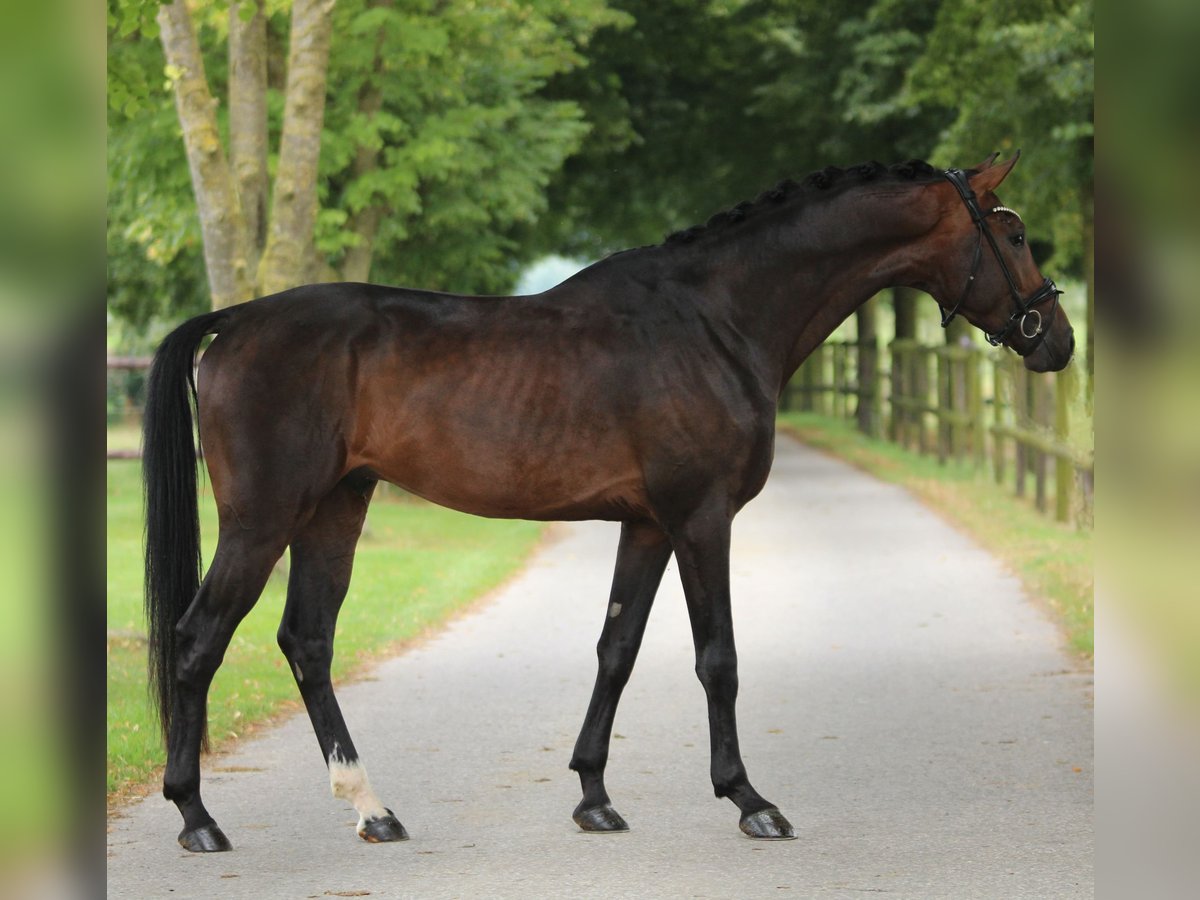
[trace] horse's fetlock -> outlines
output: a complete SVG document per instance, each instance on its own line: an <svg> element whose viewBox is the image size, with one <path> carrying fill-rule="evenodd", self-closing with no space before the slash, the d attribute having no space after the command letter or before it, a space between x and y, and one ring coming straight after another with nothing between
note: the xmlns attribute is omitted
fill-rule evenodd
<svg viewBox="0 0 1200 900"><path fill-rule="evenodd" d="M568 765L570 770L583 775L594 775L603 772L606 764L606 757L602 759L592 758L587 758L577 755L571 759Z"/></svg>
<svg viewBox="0 0 1200 900"><path fill-rule="evenodd" d="M169 801L176 802L187 799L197 792L199 785L198 781L194 779L182 779L164 778L162 793L163 797Z"/></svg>
<svg viewBox="0 0 1200 900"><path fill-rule="evenodd" d="M742 791L748 787L748 779L745 767L735 751L718 754L718 758L713 760L710 772L711 778L714 788L718 790L718 796L726 796L737 791Z"/></svg>

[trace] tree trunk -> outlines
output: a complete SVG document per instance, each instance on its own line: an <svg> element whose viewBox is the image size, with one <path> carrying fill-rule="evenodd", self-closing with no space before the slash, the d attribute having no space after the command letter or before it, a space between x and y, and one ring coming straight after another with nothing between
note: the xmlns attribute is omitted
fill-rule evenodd
<svg viewBox="0 0 1200 900"><path fill-rule="evenodd" d="M166 60L174 75L174 98L183 136L201 228L207 274L213 308L225 307L248 299L253 293L247 255L248 241L234 180L220 137L215 111L216 101L210 92L193 24L185 0L176 0L160 8L157 18Z"/></svg>
<svg viewBox="0 0 1200 900"><path fill-rule="evenodd" d="M273 293L308 281L317 267L314 233L318 205L317 180L334 0L296 0L292 15L284 121L267 241L259 268L259 283L264 293Z"/></svg>
<svg viewBox="0 0 1200 900"><path fill-rule="evenodd" d="M352 213L347 223L347 229L358 237L358 243L347 251L343 265L342 277L348 281L367 282L369 278L375 239L386 209L380 203L372 201L365 207ZM358 99L358 113L369 120L377 114L382 106L382 93L375 79L383 74L383 33L377 37L371 76L361 88ZM356 180L377 168L381 145L377 143L368 146L359 146L353 168L352 180ZM392 6L392 0L370 0L369 7Z"/></svg>
<svg viewBox="0 0 1200 900"><path fill-rule="evenodd" d="M382 207L375 203L352 215L347 224L348 229L357 235L359 243L347 250L343 264L341 276L345 281L358 282L368 282L373 256L374 243L384 211Z"/></svg>
<svg viewBox="0 0 1200 900"><path fill-rule="evenodd" d="M912 288L896 287L893 291L893 304L895 319L895 339L917 339L917 301L922 292Z"/></svg>
<svg viewBox="0 0 1200 900"><path fill-rule="evenodd" d="M237 187L242 214L250 241L248 257L249 272L256 274L266 238L269 186L267 162L268 156L267 67L267 32L262 0L245 0L231 4L229 26L229 103L230 159ZM242 19L242 7L252 8L255 14L248 20Z"/></svg>
<svg viewBox="0 0 1200 900"><path fill-rule="evenodd" d="M964 316L958 315L944 330L945 344L958 346L973 344L973 333L972 326Z"/></svg>

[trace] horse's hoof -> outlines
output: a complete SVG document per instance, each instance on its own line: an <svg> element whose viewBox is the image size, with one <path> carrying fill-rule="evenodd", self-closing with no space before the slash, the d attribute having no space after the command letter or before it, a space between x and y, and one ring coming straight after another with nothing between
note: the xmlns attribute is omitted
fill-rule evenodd
<svg viewBox="0 0 1200 900"><path fill-rule="evenodd" d="M630 828L620 814L616 812L612 805L607 803L602 805L579 811L573 815L573 819L582 831L592 833L614 833L627 832Z"/></svg>
<svg viewBox="0 0 1200 900"><path fill-rule="evenodd" d="M357 832L362 839L370 843L393 842L408 840L409 836L404 827L398 820L389 808L385 816L375 817L362 821L359 826Z"/></svg>
<svg viewBox="0 0 1200 900"><path fill-rule="evenodd" d="M795 831L784 815L777 808L770 808L743 816L740 822L740 830L751 838L765 840L792 840L796 838Z"/></svg>
<svg viewBox="0 0 1200 900"><path fill-rule="evenodd" d="M191 830L185 829L178 835L178 842L185 849L192 852L222 852L232 850L232 845L214 821Z"/></svg>

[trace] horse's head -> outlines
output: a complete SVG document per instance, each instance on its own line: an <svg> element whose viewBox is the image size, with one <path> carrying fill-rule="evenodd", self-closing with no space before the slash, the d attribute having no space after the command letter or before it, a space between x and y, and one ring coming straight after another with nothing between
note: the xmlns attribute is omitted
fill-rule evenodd
<svg viewBox="0 0 1200 900"><path fill-rule="evenodd" d="M1069 362L1074 350L1074 332L1058 300L1059 292L1051 280L1043 277L1034 261L1026 237L1026 228L1019 215L1002 204L994 192L1019 159L1019 151L1010 161L994 165L995 155L968 173L954 168L946 172L944 212L935 233L938 243L936 274L928 288L943 309L943 327L959 314L983 331L991 344L1008 346L1023 357L1026 368L1037 372L1062 370Z"/></svg>

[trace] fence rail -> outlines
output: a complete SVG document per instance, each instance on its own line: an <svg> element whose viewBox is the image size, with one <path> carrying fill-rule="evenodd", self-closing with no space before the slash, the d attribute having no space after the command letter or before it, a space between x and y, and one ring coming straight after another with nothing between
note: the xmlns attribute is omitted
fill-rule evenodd
<svg viewBox="0 0 1200 900"><path fill-rule="evenodd" d="M784 392L782 407L882 423L879 435L908 449L982 469L990 467L997 484L1009 485L1018 497L1031 496L1037 508L1061 521L1091 527L1093 515L1094 453L1071 442L1072 413L1077 416L1069 379L1061 375L1029 373L1010 355L972 346L928 345L912 340L895 340L887 348L886 358L874 382L860 388L858 356L865 353L877 359L876 347L851 341L827 341L802 365ZM864 404L873 407L869 416L859 414Z"/></svg>
<svg viewBox="0 0 1200 900"><path fill-rule="evenodd" d="M107 358L107 366L108 370L121 370L130 371L147 370L150 366L152 362L152 357L146 356L119 356L109 355Z"/></svg>

